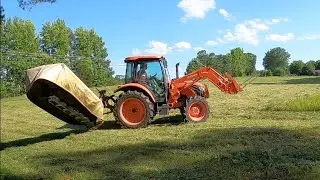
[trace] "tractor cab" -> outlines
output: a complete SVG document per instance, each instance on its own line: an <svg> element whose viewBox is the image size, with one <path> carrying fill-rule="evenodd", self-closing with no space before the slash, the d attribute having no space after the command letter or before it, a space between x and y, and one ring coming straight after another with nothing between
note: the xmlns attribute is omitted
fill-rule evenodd
<svg viewBox="0 0 320 180"><path fill-rule="evenodd" d="M170 81L168 72L167 67L167 60L162 56L132 56L125 59L126 67L125 83L137 83L142 85L152 92L153 96L154 96L157 103L163 103L167 102L168 96L168 91L169 81Z"/></svg>

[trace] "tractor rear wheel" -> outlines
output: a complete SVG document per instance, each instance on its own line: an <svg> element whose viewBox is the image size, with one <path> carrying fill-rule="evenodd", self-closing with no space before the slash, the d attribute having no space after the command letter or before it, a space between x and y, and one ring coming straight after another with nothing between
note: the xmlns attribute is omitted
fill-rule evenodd
<svg viewBox="0 0 320 180"><path fill-rule="evenodd" d="M142 93L143 92L133 91L127 91L120 95L115 104L114 112L114 116L119 123L123 126L129 128L139 128L146 127L151 121L151 120L154 115L154 104L150 101L149 97Z"/></svg>
<svg viewBox="0 0 320 180"><path fill-rule="evenodd" d="M180 111L183 117L186 122L190 122L194 123L205 122L209 117L210 112L208 104L205 98L200 96L195 96L188 98L188 100L186 101L186 105L180 109Z"/></svg>

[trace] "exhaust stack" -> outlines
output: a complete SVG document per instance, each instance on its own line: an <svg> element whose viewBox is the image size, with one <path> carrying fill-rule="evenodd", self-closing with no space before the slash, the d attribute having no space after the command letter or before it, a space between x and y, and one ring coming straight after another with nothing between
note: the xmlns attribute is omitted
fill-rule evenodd
<svg viewBox="0 0 320 180"><path fill-rule="evenodd" d="M176 79L180 78L179 77L179 67L178 69L180 62L176 64Z"/></svg>

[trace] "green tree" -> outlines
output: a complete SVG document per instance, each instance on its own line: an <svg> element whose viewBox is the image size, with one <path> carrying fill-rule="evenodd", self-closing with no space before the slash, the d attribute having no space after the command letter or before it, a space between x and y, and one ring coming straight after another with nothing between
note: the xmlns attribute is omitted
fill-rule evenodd
<svg viewBox="0 0 320 180"><path fill-rule="evenodd" d="M52 63L56 63L57 61L48 56L46 53L39 52L39 42L35 28L34 24L29 20L23 20L19 18L16 17L12 18L8 18L5 22L2 27L1 42L1 55L0 76L2 83L1 87L2 93L2 97L19 95L25 92L25 70L34 67L38 66Z"/></svg>
<svg viewBox="0 0 320 180"><path fill-rule="evenodd" d="M280 68L276 68L274 71L273 75L276 76L284 76L288 74L288 73L287 69Z"/></svg>
<svg viewBox="0 0 320 180"><path fill-rule="evenodd" d="M39 38L31 21L14 17L13 19L9 18L1 27L1 53L0 76L2 82L1 87L2 92L6 92L1 97L5 96L22 94L25 90L25 70L34 67L47 64L62 62L67 64L75 73L81 79L89 86L100 86L111 85L115 83L113 76L114 73L111 67L104 41L94 30L87 30L83 28L78 28L74 33L66 26L64 21L59 19L51 23L49 22L44 24Z"/></svg>
<svg viewBox="0 0 320 180"><path fill-rule="evenodd" d="M1 5L0 8L0 52L3 53L1 52L5 50L5 42L6 44L5 40L6 38L4 33L5 29L5 20L4 11Z"/></svg>
<svg viewBox="0 0 320 180"><path fill-rule="evenodd" d="M255 66L256 64L257 56L255 54L251 53L245 53L246 59L246 72L245 70L246 75L252 75L256 70Z"/></svg>
<svg viewBox="0 0 320 180"><path fill-rule="evenodd" d="M305 65L305 63L301 60L297 60L299 61L294 61L290 64L289 68L290 74L294 74L299 76L300 75L302 74L302 70Z"/></svg>
<svg viewBox="0 0 320 180"><path fill-rule="evenodd" d="M3 7L1 5L0 8L0 25L2 26L5 18L4 11Z"/></svg>
<svg viewBox="0 0 320 180"><path fill-rule="evenodd" d="M2 54L1 57L0 73L1 81L1 89L2 93L1 98L4 97L20 95L24 93L26 89L25 84L25 70L42 65L53 63L56 63L56 61L44 53L36 53L32 54L24 53L16 53L13 51L8 51Z"/></svg>
<svg viewBox="0 0 320 180"><path fill-rule="evenodd" d="M193 58L188 64L186 70L187 73L190 73L199 69L201 66L198 62L198 59L197 58Z"/></svg>
<svg viewBox="0 0 320 180"><path fill-rule="evenodd" d="M212 57L211 56L210 63L210 67L214 68L217 71L222 73L224 70L225 62L224 55L216 55Z"/></svg>
<svg viewBox="0 0 320 180"><path fill-rule="evenodd" d="M285 49L280 47L276 47L268 51L265 56L263 60L263 65L266 70L271 70L272 72L272 74L276 74L276 70L278 72L279 70L282 71L286 72L288 68L288 63L290 56L290 55Z"/></svg>
<svg viewBox="0 0 320 180"><path fill-rule="evenodd" d="M41 3L54 3L57 1L55 0L17 0L20 7L23 9L29 8L30 9L34 6Z"/></svg>
<svg viewBox="0 0 320 180"><path fill-rule="evenodd" d="M228 72L232 74L233 74L232 71L232 60L229 56L225 55L222 55L219 57L223 63L223 67L221 71L223 73Z"/></svg>
<svg viewBox="0 0 320 180"><path fill-rule="evenodd" d="M316 70L320 70L320 60L317 60L315 63L315 68Z"/></svg>
<svg viewBox="0 0 320 180"><path fill-rule="evenodd" d="M82 28L77 28L74 34L74 43L72 46L72 54L80 58L73 61L72 67L75 69L75 73L89 86L100 86L109 84L113 79L112 75L115 74L110 66L110 60L107 59L108 54L106 49L105 44L101 37L97 35L93 29L89 30ZM80 68L84 66L86 68Z"/></svg>
<svg viewBox="0 0 320 180"><path fill-rule="evenodd" d="M19 5L23 10L29 7L29 9L30 9L37 4L44 3L54 3L57 1L55 0L17 0L17 1ZM2 5L1 4L0 2L0 25L2 26L3 21L5 17L4 9Z"/></svg>
<svg viewBox="0 0 320 180"><path fill-rule="evenodd" d="M266 72L266 76L273 76L273 74L271 70L267 70Z"/></svg>
<svg viewBox="0 0 320 180"><path fill-rule="evenodd" d="M199 69L202 67L207 65L209 61L209 56L206 51L207 50L202 50L197 53L197 57L192 59L188 64L187 69L186 67L186 72L189 73L190 73Z"/></svg>
<svg viewBox="0 0 320 180"><path fill-rule="evenodd" d="M3 33L1 36L1 63L0 68L1 80L9 82L14 83L18 86L19 92L22 86L25 74L24 76L24 70L30 67L34 64L36 64L37 59L34 58L38 50L38 41L37 41L35 28L31 21L27 20L26 21L16 17L12 20L10 17L3 26Z"/></svg>
<svg viewBox="0 0 320 180"><path fill-rule="evenodd" d="M47 22L43 25L42 30L40 33L40 46L42 50L50 55L55 56L63 56L63 57L67 56L71 49L71 39L70 41L72 31L71 30L71 29L66 26L65 22L61 19L57 19L57 20L51 23Z"/></svg>
<svg viewBox="0 0 320 180"><path fill-rule="evenodd" d="M230 53L227 54L231 60L231 65L232 69L231 74L234 76L241 76L245 75L247 64L246 57L243 51L243 49L238 47L231 50Z"/></svg>
<svg viewBox="0 0 320 180"><path fill-rule="evenodd" d="M7 20L4 29L4 47L3 47L5 51L15 51L33 53L38 51L39 44L37 38L35 27L31 21L29 20L23 20L20 18L14 17L13 20L10 18Z"/></svg>
<svg viewBox="0 0 320 180"><path fill-rule="evenodd" d="M308 61L305 65L302 70L302 74L305 75L313 75L314 69L315 71L315 66L316 62L312 60Z"/></svg>
<svg viewBox="0 0 320 180"><path fill-rule="evenodd" d="M221 54L217 55L213 53L208 54L205 50L202 50L197 53L197 57L192 59L189 63L186 70L188 74L189 73L195 71L204 66L208 66L211 67L217 71L221 73L229 72L230 73L235 76L240 76L252 74L255 70L256 59L256 55L255 55L251 53L244 53L242 48L236 48L231 50L229 54L223 55Z"/></svg>
<svg viewBox="0 0 320 180"><path fill-rule="evenodd" d="M195 71L201 68L202 67L206 66L211 67L217 70L219 70L222 68L223 64L219 60L215 54L215 53L206 54L208 53L204 50L202 50L197 53L197 57L192 59L189 63L186 70L188 74L189 73Z"/></svg>

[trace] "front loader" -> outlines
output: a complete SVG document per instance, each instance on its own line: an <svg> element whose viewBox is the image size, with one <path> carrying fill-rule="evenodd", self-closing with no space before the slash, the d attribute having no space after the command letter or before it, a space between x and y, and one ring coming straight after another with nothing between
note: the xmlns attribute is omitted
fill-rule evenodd
<svg viewBox="0 0 320 180"><path fill-rule="evenodd" d="M115 120L124 127L131 128L139 128L144 127L153 122L156 115L168 115L170 110L175 109L179 109L185 122L202 122L207 120L210 113L210 109L206 100L209 96L208 86L198 81L203 79L207 79L223 92L231 94L235 94L242 90L236 80L228 73L223 76L211 67L203 67L198 70L180 77L177 71L176 78L170 80L167 68L167 60L162 56L130 56L125 59L126 67L125 84L118 87L111 96L107 96L105 90L99 91L99 97L92 96L93 94L75 75L63 76L64 81L58 81L56 76L48 80L48 77L52 77L43 72L50 67L55 66L55 72L58 73L57 64L44 66L38 69L38 77L30 76L35 73L35 68L27 70L29 79L27 95L30 100L43 109L62 120L68 123L75 124L83 124L89 127L99 126L103 120L103 109L108 109L109 113L113 113ZM68 74L72 73L64 64L58 64L61 66L60 73L68 70ZM178 63L175 69L178 70ZM119 92L119 96L114 95ZM73 79L67 78L72 77Z"/></svg>

